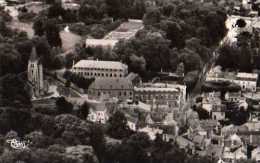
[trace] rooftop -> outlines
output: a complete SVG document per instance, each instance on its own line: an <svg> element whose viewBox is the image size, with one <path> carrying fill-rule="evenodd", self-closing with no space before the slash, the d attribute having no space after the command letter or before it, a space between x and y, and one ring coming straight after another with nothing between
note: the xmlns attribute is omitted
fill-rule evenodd
<svg viewBox="0 0 260 163"><path fill-rule="evenodd" d="M110 61L106 61L90 60L80 60L80 61L76 63L73 67L74 68L91 68L108 69L118 69L123 70L127 68L127 65L124 64L120 62Z"/></svg>
<svg viewBox="0 0 260 163"><path fill-rule="evenodd" d="M242 73L237 73L237 76L235 77L239 78L243 78L256 79L258 78L258 74L254 73L244 73L240 72Z"/></svg>
<svg viewBox="0 0 260 163"><path fill-rule="evenodd" d="M99 39L86 39L86 45L89 46L100 46L104 47L105 46L109 47L110 46L111 48L115 46L115 44L119 41L117 40Z"/></svg>
<svg viewBox="0 0 260 163"><path fill-rule="evenodd" d="M135 87L134 90L136 91L140 91L155 92L179 92L177 89L173 88L165 88L151 87Z"/></svg>
<svg viewBox="0 0 260 163"><path fill-rule="evenodd" d="M208 75L207 73L207 78L211 78L212 77L217 78L221 78L237 80L257 80L258 76L258 74L256 73L251 73L239 72L235 72L221 71L221 67L217 66L215 67L209 71Z"/></svg>
<svg viewBox="0 0 260 163"><path fill-rule="evenodd" d="M89 87L89 89L97 89L108 90L112 90L133 89L133 87L131 81L128 80L124 78L106 78L108 79L101 78L97 78Z"/></svg>

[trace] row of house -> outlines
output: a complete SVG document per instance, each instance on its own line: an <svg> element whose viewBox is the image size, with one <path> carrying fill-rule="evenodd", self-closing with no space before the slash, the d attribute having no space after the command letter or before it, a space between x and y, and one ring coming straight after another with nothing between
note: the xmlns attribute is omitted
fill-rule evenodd
<svg viewBox="0 0 260 163"><path fill-rule="evenodd" d="M222 81L228 81L237 84L241 87L241 90L245 92L245 91L256 92L257 85L258 75L257 73L253 73L237 72L224 72L222 71L220 66L216 66L209 71L206 76L206 81L217 81L215 82Z"/></svg>

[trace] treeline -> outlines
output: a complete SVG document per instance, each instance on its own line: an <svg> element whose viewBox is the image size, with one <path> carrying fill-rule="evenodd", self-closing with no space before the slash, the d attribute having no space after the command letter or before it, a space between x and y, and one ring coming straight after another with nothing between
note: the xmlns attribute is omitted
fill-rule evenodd
<svg viewBox="0 0 260 163"><path fill-rule="evenodd" d="M6 163L12 163L16 161L26 161L27 163L42 162L52 162L54 161L58 163L71 162L81 162L79 161L94 163L98 162L103 163L112 162L126 163L135 162L181 162L195 162L193 161L209 163L211 159L198 157L195 160L192 155L187 153L179 148L178 145L173 142L167 143L163 141L162 137L158 135L154 141L150 140L147 134L143 133L135 133L133 132L124 136L122 140L109 138L107 140L106 130L104 126L89 123L74 115L68 114L60 114L55 116L33 111L27 108L1 107L0 112L0 160ZM124 127L126 124L125 117L121 114L118 118L115 114L114 119L109 120L109 125L113 127L109 131L117 132L118 134L128 130ZM13 150L5 140L13 138L19 140L30 140L29 150ZM70 157L71 155L66 152L68 147L77 145L93 147L94 151L88 151L82 154L82 157ZM115 122L115 120L119 120L116 126L112 126ZM45 110L49 108L41 108Z"/></svg>
<svg viewBox="0 0 260 163"><path fill-rule="evenodd" d="M220 65L223 69L224 70L238 70L242 72L252 72L253 69L260 69L259 62L260 58L259 47L260 49L259 39L260 41L259 35L259 31L253 29L253 33L245 32L240 33L237 38L237 42L235 42L231 45L225 45L221 47L219 51L220 55L217 61L217 65Z"/></svg>
<svg viewBox="0 0 260 163"><path fill-rule="evenodd" d="M115 60L124 62L129 66L129 70L140 74L145 79L150 79L159 71L173 72L176 70L178 63L184 63L185 72L187 80L194 79L203 66L212 56L212 52L223 38L227 31L225 24L227 16L224 8L213 3L208 3L181 1L171 1L167 3L155 3L157 5L147 6L143 17L145 28L137 33L135 38L128 40L121 40L111 52L106 51L99 48L89 48L79 47L76 52L75 61L89 57L93 57L102 60Z"/></svg>

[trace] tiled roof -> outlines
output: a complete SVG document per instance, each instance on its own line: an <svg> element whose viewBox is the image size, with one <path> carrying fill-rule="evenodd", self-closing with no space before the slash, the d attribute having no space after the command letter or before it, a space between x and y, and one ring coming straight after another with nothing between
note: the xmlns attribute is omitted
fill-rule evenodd
<svg viewBox="0 0 260 163"><path fill-rule="evenodd" d="M105 103L103 102L99 102L95 103L89 103L90 107L95 111L105 111L106 109Z"/></svg>
<svg viewBox="0 0 260 163"><path fill-rule="evenodd" d="M108 78L106 79L102 78L98 78L89 86L89 89L99 90L97 89L106 90L129 90L133 89L133 87L131 81L128 80L124 78Z"/></svg>
<svg viewBox="0 0 260 163"><path fill-rule="evenodd" d="M135 87L135 89L134 87L135 91L140 91L155 92L179 92L177 89L173 88L163 88L149 87Z"/></svg>
<svg viewBox="0 0 260 163"><path fill-rule="evenodd" d="M127 65L124 64L120 62L110 61L105 61L89 60L80 60L80 61L76 63L73 67L74 68L91 68L108 69L118 69L123 70L127 68Z"/></svg>

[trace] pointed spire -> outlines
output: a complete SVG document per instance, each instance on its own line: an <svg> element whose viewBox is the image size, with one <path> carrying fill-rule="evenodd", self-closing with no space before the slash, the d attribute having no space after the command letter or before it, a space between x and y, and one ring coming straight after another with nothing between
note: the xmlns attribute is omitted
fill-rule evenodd
<svg viewBox="0 0 260 163"><path fill-rule="evenodd" d="M30 60L33 61L39 59L37 54L35 46L33 46L31 52Z"/></svg>

